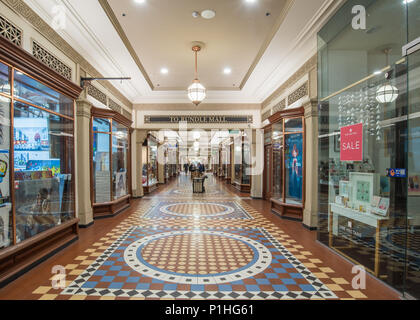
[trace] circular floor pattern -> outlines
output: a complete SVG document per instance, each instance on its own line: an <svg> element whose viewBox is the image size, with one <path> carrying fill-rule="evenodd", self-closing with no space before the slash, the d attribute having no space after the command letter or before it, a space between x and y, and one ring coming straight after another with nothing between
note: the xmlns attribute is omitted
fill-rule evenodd
<svg viewBox="0 0 420 320"><path fill-rule="evenodd" d="M174 203L160 207L159 210L163 213L180 217L185 217L189 218L194 217L213 217L222 216L233 213L235 210L233 207L218 203L198 202L184 202L180 203Z"/></svg>
<svg viewBox="0 0 420 320"><path fill-rule="evenodd" d="M222 283L240 280L251 277L262 272L271 264L272 256L268 248L252 239L242 236L225 232L192 230L194 231L177 231L162 233L146 237L130 244L124 253L124 260L133 270L150 277L165 281L185 284Z"/></svg>

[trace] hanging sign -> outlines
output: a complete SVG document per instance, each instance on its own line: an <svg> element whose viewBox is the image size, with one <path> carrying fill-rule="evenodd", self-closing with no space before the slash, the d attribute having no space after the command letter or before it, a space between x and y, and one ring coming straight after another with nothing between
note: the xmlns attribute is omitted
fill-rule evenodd
<svg viewBox="0 0 420 320"><path fill-rule="evenodd" d="M363 123L358 124L340 128L341 129L340 155L340 161L363 161Z"/></svg>

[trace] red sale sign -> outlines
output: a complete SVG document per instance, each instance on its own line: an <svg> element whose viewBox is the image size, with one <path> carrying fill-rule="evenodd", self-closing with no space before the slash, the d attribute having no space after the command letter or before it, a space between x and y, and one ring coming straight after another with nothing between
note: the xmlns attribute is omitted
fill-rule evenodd
<svg viewBox="0 0 420 320"><path fill-rule="evenodd" d="M341 137L340 158L341 161L363 161L363 123L353 125L341 128Z"/></svg>

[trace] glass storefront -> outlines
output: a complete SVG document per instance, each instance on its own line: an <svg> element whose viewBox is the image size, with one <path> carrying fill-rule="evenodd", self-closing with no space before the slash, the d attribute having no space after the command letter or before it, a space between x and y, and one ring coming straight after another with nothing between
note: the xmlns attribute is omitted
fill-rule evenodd
<svg viewBox="0 0 420 320"><path fill-rule="evenodd" d="M251 155L250 144L247 136L242 132L239 136L234 139L234 162L235 178L235 182L236 186L240 188L244 192L250 192L251 178L250 171Z"/></svg>
<svg viewBox="0 0 420 320"><path fill-rule="evenodd" d="M143 187L145 192L148 193L157 187L158 179L158 166L157 159L158 145L157 141L153 136L149 135L145 141L143 147L143 158L142 179Z"/></svg>
<svg viewBox="0 0 420 320"><path fill-rule="evenodd" d="M129 194L128 184L129 174L129 168L128 164L129 154L129 128L113 119L111 115L108 117L98 115L101 111L94 109L92 112L93 117L92 122L93 142L92 155L93 197L95 205L114 201L126 196Z"/></svg>
<svg viewBox="0 0 420 320"><path fill-rule="evenodd" d="M74 218L75 195L73 182L74 166L73 158L74 152L74 100L59 93L23 73L0 62L0 248L11 246L29 239ZM13 193L10 188L13 182Z"/></svg>
<svg viewBox="0 0 420 320"><path fill-rule="evenodd" d="M319 136L319 195L318 240L355 263L362 265L375 276L407 295L420 298L419 275L418 271L420 266L418 242L420 235L420 189L419 185L420 169L417 164L419 156L420 133L420 95L418 83L420 66L420 54L402 55L402 47L420 36L419 14L420 8L418 1L408 2L396 0L360 1L351 0L346 2L318 34ZM367 11L366 30L355 29L352 8L357 5L363 5Z"/></svg>

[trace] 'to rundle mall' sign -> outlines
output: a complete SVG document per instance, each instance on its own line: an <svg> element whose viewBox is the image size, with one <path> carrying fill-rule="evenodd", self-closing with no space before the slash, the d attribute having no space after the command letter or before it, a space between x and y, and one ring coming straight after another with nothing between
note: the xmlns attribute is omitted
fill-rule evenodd
<svg viewBox="0 0 420 320"><path fill-rule="evenodd" d="M181 122L185 122L195 124L248 124L253 123L253 116L248 116L222 115L202 116L180 115L181 116L175 115L177 116L145 116L144 121L147 124L161 124L165 123L174 124Z"/></svg>
<svg viewBox="0 0 420 320"><path fill-rule="evenodd" d="M340 161L363 161L363 124L361 123L359 124L353 125L341 128L340 156Z"/></svg>

